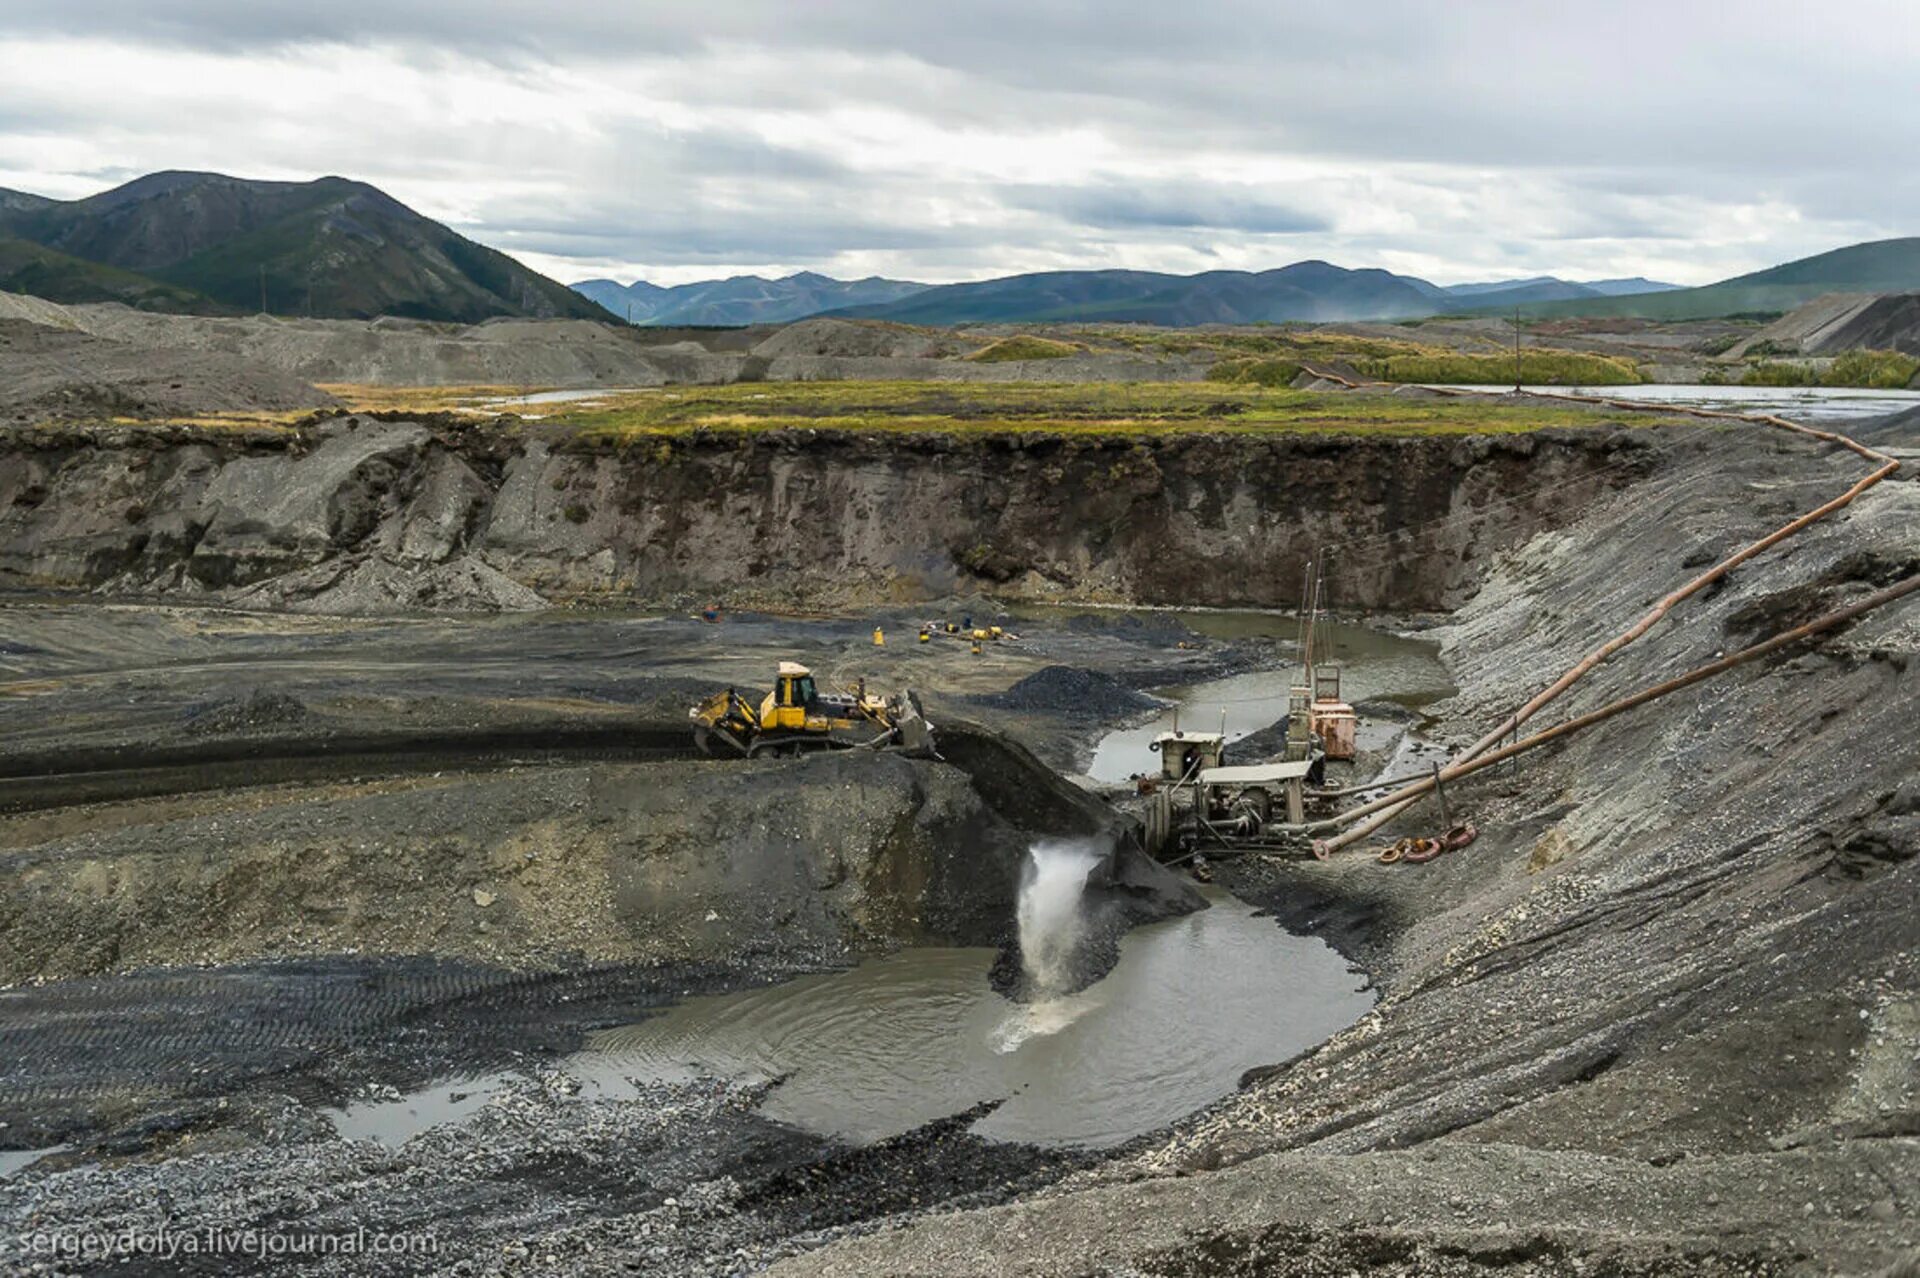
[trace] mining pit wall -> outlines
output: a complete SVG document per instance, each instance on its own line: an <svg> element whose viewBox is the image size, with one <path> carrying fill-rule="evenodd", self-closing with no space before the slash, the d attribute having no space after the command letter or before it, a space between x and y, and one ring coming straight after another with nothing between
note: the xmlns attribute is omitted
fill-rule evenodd
<svg viewBox="0 0 1920 1278"><path fill-rule="evenodd" d="M1330 553L1336 608L1447 609L1471 594L1487 556L1572 519L1597 496L1649 472L1661 454L1666 429L1612 426L1487 436L1172 434L1162 436L784 431L704 432L613 441L454 420L392 421L357 416L269 434L172 427L73 427L18 432L0 447L0 588L68 589L342 613L537 607L569 600L684 602L709 599L777 608L903 603L979 591L1005 598L1187 606L1293 606L1307 557Z"/></svg>

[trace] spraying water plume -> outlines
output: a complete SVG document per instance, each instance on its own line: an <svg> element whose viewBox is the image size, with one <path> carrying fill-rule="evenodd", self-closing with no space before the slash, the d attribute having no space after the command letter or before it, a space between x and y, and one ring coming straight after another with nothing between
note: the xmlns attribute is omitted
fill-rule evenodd
<svg viewBox="0 0 1920 1278"><path fill-rule="evenodd" d="M1088 875L1104 860L1105 852L1088 840L1046 840L1033 844L1025 867L1018 904L1017 922L1023 969L1031 992L1036 999L1054 998L1071 988L1075 955L1083 937L1085 921L1081 904Z"/></svg>
<svg viewBox="0 0 1920 1278"><path fill-rule="evenodd" d="M1011 1053L1031 1038L1052 1034L1069 1025L1098 1001L1074 993L1077 961L1086 931L1084 896L1089 875L1107 858L1105 850L1087 840L1044 840L1032 846L1023 871L1016 918L1026 1002L1014 1008L992 1037L998 1052Z"/></svg>

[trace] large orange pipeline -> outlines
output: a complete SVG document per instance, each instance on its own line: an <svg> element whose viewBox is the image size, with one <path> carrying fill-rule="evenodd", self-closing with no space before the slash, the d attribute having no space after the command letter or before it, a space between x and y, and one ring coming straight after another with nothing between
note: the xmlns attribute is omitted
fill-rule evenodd
<svg viewBox="0 0 1920 1278"><path fill-rule="evenodd" d="M1727 557L1659 601L1633 625L1603 643L1438 771L1437 780L1443 782L1476 770L1467 766L1561 695L1601 663L1645 634L1677 605L1772 546L1846 506L1900 468L1900 462L1845 435L1801 425L1771 414L1748 415L1707 409L1663 406L1661 410L1701 417L1767 425L1843 447L1878 465L1874 471L1841 494ZM1335 826L1370 817L1344 834L1315 844L1316 855L1326 855L1364 838L1419 800L1436 785L1430 777L1335 818ZM1535 392L1535 396L1637 411L1649 411L1646 405L1600 397ZM1439 393L1460 396L1484 393L1441 389ZM1343 378L1334 378L1351 386L1358 385Z"/></svg>

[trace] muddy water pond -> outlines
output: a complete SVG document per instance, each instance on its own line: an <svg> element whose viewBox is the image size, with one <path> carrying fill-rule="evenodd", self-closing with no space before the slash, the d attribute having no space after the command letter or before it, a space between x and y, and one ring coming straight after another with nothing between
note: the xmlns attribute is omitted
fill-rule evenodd
<svg viewBox="0 0 1920 1278"><path fill-rule="evenodd" d="M1107 977L1080 993L1032 1004L1015 1004L990 988L994 950L921 947L853 967L732 995L695 997L635 1024L599 1032L562 1066L590 1099L635 1095L635 1085L719 1077L746 1081L782 1078L759 1107L764 1115L815 1133L862 1143L896 1135L988 1100L1002 1103L972 1129L990 1139L1103 1148L1166 1124L1229 1094L1247 1069L1288 1059L1356 1021L1374 1002L1364 977L1319 939L1294 936L1231 895L1208 888L1210 909L1133 930L1122 942L1120 961ZM498 1074L365 1101L332 1115L341 1135L395 1145L426 1128L467 1119L508 1083Z"/></svg>
<svg viewBox="0 0 1920 1278"><path fill-rule="evenodd" d="M1224 731L1230 743L1272 725L1286 714L1290 687L1300 675L1297 666L1250 672L1188 686L1154 689L1156 694L1174 703L1150 719L1138 720L1105 734L1096 745L1086 773L1096 781L1112 783L1159 770L1159 758L1150 748L1155 738L1179 725L1190 731ZM1356 625L1332 624L1322 631L1342 672L1342 695L1350 702L1385 700L1413 709L1452 694L1453 689L1435 643ZM1236 637L1270 637L1291 641L1297 622L1272 613L1216 614L1215 624L1234 628ZM1363 721L1362 748L1377 748L1386 743L1367 732Z"/></svg>
<svg viewBox="0 0 1920 1278"><path fill-rule="evenodd" d="M740 994L692 999L651 1019L600 1034L567 1067L585 1080L785 1076L761 1107L766 1115L812 1131L864 1142L893 1135L988 1100L1003 1103L973 1129L992 1138L1048 1144L1110 1145L1165 1124L1229 1093L1249 1067L1279 1062L1325 1039L1362 1015L1373 1002L1362 977L1321 940L1293 936L1233 897L1214 891L1209 910L1137 929L1124 940L1119 964L1105 979L1077 994L1029 1005L1011 1003L988 986L989 949L915 949L845 971Z"/></svg>

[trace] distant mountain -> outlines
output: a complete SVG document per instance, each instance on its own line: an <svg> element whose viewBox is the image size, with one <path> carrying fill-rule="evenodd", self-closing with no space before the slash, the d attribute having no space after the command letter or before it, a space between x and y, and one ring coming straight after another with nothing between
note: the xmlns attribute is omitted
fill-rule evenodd
<svg viewBox="0 0 1920 1278"><path fill-rule="evenodd" d="M1920 237L1908 237L1853 245L1702 287L1636 295L1577 300L1545 306L1539 314L1581 316L1627 316L1656 319L1687 319L1789 311L1828 292L1883 293L1920 289Z"/></svg>
<svg viewBox="0 0 1920 1278"><path fill-rule="evenodd" d="M1622 296L1676 290L1679 286L1638 277L1592 281L1571 281L1552 276L1537 276L1518 280L1460 284L1445 286L1444 292L1452 297L1485 299L1492 297L1512 304L1608 296Z"/></svg>
<svg viewBox="0 0 1920 1278"><path fill-rule="evenodd" d="M750 275L663 288L641 280L625 286L604 278L573 283L572 288L616 315L645 325L712 325L721 326L787 322L846 307L888 304L927 289L927 285L873 277L845 282L812 272L802 272L777 280Z"/></svg>
<svg viewBox="0 0 1920 1278"><path fill-rule="evenodd" d="M0 190L0 233L74 260L124 273L111 278L132 304L158 309L218 309L250 313L265 307L273 313L362 319L385 315L467 322L502 316L608 318L593 304L505 255L467 239L365 183L334 177L299 183L244 180L211 173L162 172L82 200L58 201ZM99 300L104 275L71 269L42 273L37 283L0 277L0 285L61 301ZM126 272L150 281L144 292L124 279Z"/></svg>
<svg viewBox="0 0 1920 1278"><path fill-rule="evenodd" d="M1176 326L1294 321L1391 320L1603 296L1600 287L1542 276L1529 279L1446 286L1377 269L1347 269L1317 260L1256 273L1221 271L1184 276L1122 270L1049 272L930 288L894 304L848 308L841 314L925 324L1012 322L1125 321ZM1647 281L1605 281L1609 287L1667 287Z"/></svg>
<svg viewBox="0 0 1920 1278"><path fill-rule="evenodd" d="M1377 269L1349 270L1316 260L1263 272L1217 271L1188 276L1121 270L1048 272L934 287L890 305L852 308L842 314L925 324L1049 321L1126 321L1176 326L1292 320L1314 321L1425 316L1445 307L1433 285Z"/></svg>
<svg viewBox="0 0 1920 1278"><path fill-rule="evenodd" d="M1584 287L1606 296L1624 296L1681 290L1684 286L1637 277L1582 282Z"/></svg>
<svg viewBox="0 0 1920 1278"><path fill-rule="evenodd" d="M1515 280L1465 283L1441 286L1441 291L1448 295L1463 297L1543 285L1566 283L1556 277L1544 275Z"/></svg>

